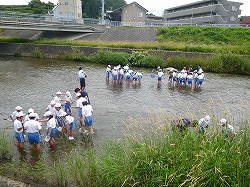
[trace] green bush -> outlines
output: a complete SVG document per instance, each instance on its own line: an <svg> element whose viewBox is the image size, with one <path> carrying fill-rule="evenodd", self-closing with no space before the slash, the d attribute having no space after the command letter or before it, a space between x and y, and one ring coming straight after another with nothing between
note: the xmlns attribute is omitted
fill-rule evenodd
<svg viewBox="0 0 250 187"><path fill-rule="evenodd" d="M45 58L46 57L44 53L38 48L35 48L33 52L32 50L32 56L38 58Z"/></svg>
<svg viewBox="0 0 250 187"><path fill-rule="evenodd" d="M99 50L98 52L89 56L89 60L96 63L106 64L115 65L124 65L128 64L128 54L123 52L115 52L107 50Z"/></svg>

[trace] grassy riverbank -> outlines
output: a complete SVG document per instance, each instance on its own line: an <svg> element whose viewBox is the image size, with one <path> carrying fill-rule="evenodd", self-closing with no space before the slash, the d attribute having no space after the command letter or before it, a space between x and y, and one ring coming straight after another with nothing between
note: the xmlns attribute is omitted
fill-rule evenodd
<svg viewBox="0 0 250 187"><path fill-rule="evenodd" d="M2 163L0 167L0 172L13 177L18 180L29 182L43 186L130 186L248 186L250 182L250 158L249 135L248 122L243 122L240 127L245 131L233 140L225 137L221 130L216 117L214 116L210 127L208 133L204 135L198 133L198 129L194 127L181 131L175 130L170 124L170 118L167 114L161 113L162 114L152 116L148 119L144 119L140 121L132 121L127 126L127 130L124 134L124 137L117 142L110 142L103 145L102 149L96 152L92 146L82 154L74 150L60 157L57 162L51 163L50 160L42 158L34 164L15 161Z"/></svg>
<svg viewBox="0 0 250 187"><path fill-rule="evenodd" d="M99 47L106 47L106 50L101 49L96 53L89 55L84 54L73 47L71 52L62 52L55 58L82 61L115 65L124 65L129 64L135 66L154 68L158 66L165 67L174 67L180 69L184 66L194 65L192 67L202 66L204 70L208 72L227 73L250 75L250 29L245 27L235 27L229 28L210 26L172 26L170 27L163 27L159 28L156 42L134 42L130 41L124 42L111 42L95 40L94 41L82 40L71 41L71 40L46 39L34 40L30 40L18 38L6 37L0 37L0 42L26 43L56 45L82 46ZM199 57L195 56L189 57L182 57L178 56L167 58L161 53L149 54L148 50L178 51L215 54L209 57ZM131 54L111 51L109 48L126 48L140 50ZM34 49L31 53L32 56L38 58L46 58L47 55L38 49ZM22 52L14 52L14 56L22 56Z"/></svg>

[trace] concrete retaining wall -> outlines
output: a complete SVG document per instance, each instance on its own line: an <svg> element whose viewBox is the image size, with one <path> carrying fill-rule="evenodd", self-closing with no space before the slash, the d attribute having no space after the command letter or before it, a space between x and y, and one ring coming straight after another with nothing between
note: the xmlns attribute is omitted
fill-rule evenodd
<svg viewBox="0 0 250 187"><path fill-rule="evenodd" d="M44 57L47 58L57 58L60 54L67 53L74 51L84 52L84 54L89 55L93 53L95 53L99 50L111 50L115 52L125 52L131 54L133 50L134 51L140 51L140 50L121 48L114 48L96 47L74 46L57 45L37 44L7 43L0 43L0 55L7 55L14 56L15 53L20 53L22 57L23 56L32 57L34 56L34 52L35 50L39 51L46 56ZM191 57L206 57L211 56L214 54L204 53L182 52L177 51L173 51L153 50L143 50L145 51L149 54L160 54L165 56L166 58L178 56Z"/></svg>

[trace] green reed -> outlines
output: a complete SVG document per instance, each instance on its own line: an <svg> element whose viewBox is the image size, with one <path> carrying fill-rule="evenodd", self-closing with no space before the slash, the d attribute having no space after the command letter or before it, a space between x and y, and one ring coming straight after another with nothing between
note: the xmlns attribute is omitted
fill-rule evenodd
<svg viewBox="0 0 250 187"><path fill-rule="evenodd" d="M6 138L5 132L3 131L4 132L0 132L0 161L2 161L7 159L7 160L11 159L12 155L12 148L10 142L11 142L10 140Z"/></svg>

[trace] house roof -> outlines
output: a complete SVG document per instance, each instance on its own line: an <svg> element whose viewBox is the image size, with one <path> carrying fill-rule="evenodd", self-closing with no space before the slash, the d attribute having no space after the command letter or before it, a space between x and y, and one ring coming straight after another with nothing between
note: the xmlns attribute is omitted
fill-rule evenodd
<svg viewBox="0 0 250 187"><path fill-rule="evenodd" d="M241 24L250 24L250 16L244 16L242 20Z"/></svg>
<svg viewBox="0 0 250 187"><path fill-rule="evenodd" d="M146 12L148 12L148 10L141 6L141 5L134 1L134 2L131 3L123 6L113 11L113 13L116 12L120 12L126 7L132 4L135 4Z"/></svg>

